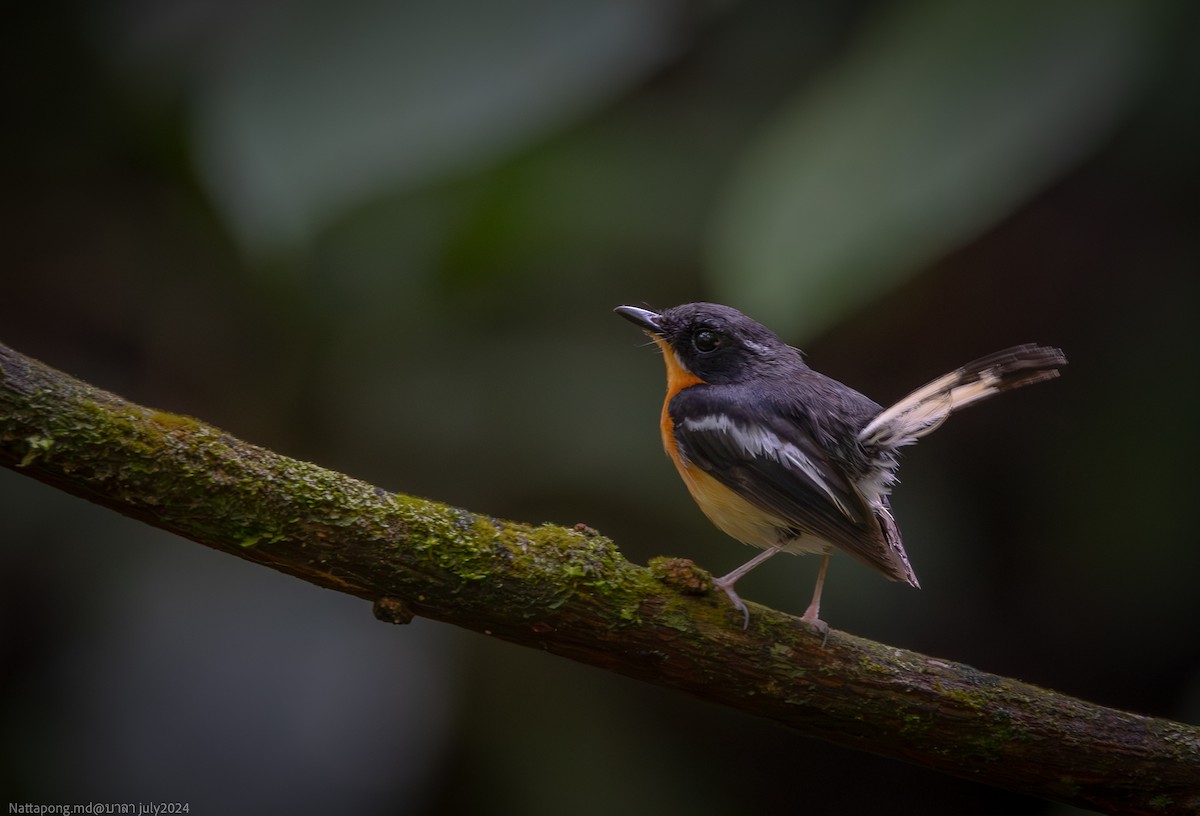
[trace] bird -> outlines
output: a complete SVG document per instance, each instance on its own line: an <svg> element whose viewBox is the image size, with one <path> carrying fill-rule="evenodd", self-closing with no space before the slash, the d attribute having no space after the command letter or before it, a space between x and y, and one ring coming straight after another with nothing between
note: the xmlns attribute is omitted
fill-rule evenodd
<svg viewBox="0 0 1200 816"><path fill-rule="evenodd" d="M1000 393L1056 377L1067 361L1061 349L1033 344L1018 345L984 356L932 381L886 408L855 390L809 367L801 351L787 344L768 328L732 307L698 301L657 312L625 304L614 311L642 329L661 350L666 366L667 390L659 421L664 448L699 508L715 526L733 538L763 551L714 582L743 617L743 628L748 628L751 613L734 588L743 576L780 552L819 554L822 558L812 599L801 619L828 636L828 626L820 617L821 596L832 552L840 549L889 578L920 588L888 500L898 467L898 451L935 430L954 412Z"/></svg>

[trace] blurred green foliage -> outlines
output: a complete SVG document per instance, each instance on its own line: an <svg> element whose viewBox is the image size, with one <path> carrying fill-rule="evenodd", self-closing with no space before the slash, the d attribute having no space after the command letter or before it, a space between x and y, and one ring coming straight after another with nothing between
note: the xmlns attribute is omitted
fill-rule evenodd
<svg viewBox="0 0 1200 816"><path fill-rule="evenodd" d="M665 5L627 1L600 3L593 0L512 0L497 4L460 0L430 4L363 1L341 5L319 0L261 5L248 23L232 34L217 68L200 72L194 110L189 124L204 181L242 241L253 251L283 251L305 245L333 220L365 200L459 176L519 150L611 100L666 59L672 20Z"/></svg>
<svg viewBox="0 0 1200 816"><path fill-rule="evenodd" d="M200 417L249 440L397 489L524 521L586 522L612 536L632 560L676 554L725 571L747 555L696 512L658 446L661 363L611 307L717 299L747 310L805 349L813 365L884 402L968 359L1017 341L1062 345L1072 362L1063 379L965 413L907 455L894 502L923 590L894 586L846 559L834 561L825 602L830 624L1116 705L1192 721L1200 717L1200 551L1188 513L1195 488L1196 303L1200 13L1184 0L1031 3L519 0L444 3L111 1L13 5L7 16L0 340L139 402ZM604 674L419 621L403 630L378 625L364 605L228 560L0 471L0 788L12 801L187 799L214 812L610 812L1051 813L1050 807L819 743ZM801 612L816 564L788 558L746 578L745 597Z"/></svg>
<svg viewBox="0 0 1200 816"><path fill-rule="evenodd" d="M741 300L788 333L812 332L838 323L848 311L892 288L897 282L980 235L1075 164L1089 157L1142 95L1158 64L1163 34L1179 16L1169 4L1067 0L1058 2L973 4L942 0L891 5L872 17L830 68L801 89L761 130L740 161L731 192L718 207L712 263L715 289L725 298Z"/></svg>

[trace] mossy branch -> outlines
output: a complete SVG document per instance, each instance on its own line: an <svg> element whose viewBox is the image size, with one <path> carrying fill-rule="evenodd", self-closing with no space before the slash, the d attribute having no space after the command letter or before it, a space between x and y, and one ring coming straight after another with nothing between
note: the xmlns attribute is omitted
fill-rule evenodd
<svg viewBox="0 0 1200 816"><path fill-rule="evenodd" d="M374 602L377 617L402 624L417 614L588 663L780 722L804 734L900 759L1009 790L1119 814L1194 814L1200 812L1200 728L1113 710L961 665L831 631L827 642L789 615L757 606L746 631L721 594L708 594L708 578L687 562L658 560L648 569L627 562L610 540L585 527L527 526L405 496L243 442L203 422L138 406L0 346L0 465L220 551Z"/></svg>

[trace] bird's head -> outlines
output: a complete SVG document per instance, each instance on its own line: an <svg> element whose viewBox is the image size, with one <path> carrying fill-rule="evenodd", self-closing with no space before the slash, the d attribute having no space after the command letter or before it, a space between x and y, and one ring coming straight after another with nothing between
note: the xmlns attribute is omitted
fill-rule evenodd
<svg viewBox="0 0 1200 816"><path fill-rule="evenodd" d="M794 366L800 362L800 354L767 328L733 308L713 303L691 303L674 307L659 313L633 306L619 306L615 311L644 330L661 348L667 363L669 380L679 387L698 382L721 384L742 382L784 366Z"/></svg>

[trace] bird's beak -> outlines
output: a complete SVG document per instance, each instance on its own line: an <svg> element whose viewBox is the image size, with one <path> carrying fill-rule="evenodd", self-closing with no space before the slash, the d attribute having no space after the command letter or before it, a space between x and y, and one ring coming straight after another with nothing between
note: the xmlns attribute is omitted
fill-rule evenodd
<svg viewBox="0 0 1200 816"><path fill-rule="evenodd" d="M631 306L620 306L613 309L616 313L627 319L649 333L657 337L662 335L661 315L649 310Z"/></svg>

